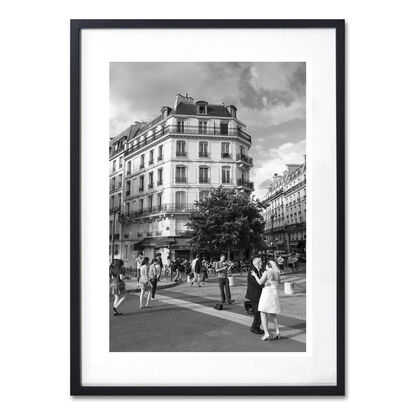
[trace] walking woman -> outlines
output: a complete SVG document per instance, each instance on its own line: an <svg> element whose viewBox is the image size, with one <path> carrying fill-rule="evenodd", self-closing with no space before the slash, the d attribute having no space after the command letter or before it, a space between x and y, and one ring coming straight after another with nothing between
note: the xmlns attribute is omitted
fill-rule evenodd
<svg viewBox="0 0 415 415"><path fill-rule="evenodd" d="M111 294L114 295L113 312L114 316L123 315L117 310L120 306L125 300L127 296L127 292L125 286L125 282L123 281L125 277L125 269L123 266L123 260L114 260L110 266L110 270L111 284L110 283Z"/></svg>
<svg viewBox="0 0 415 415"><path fill-rule="evenodd" d="M149 274L148 276L149 266L149 258L145 257L142 262L142 264L140 268L140 278L138 282L138 286L141 288L140 299L140 304L139 308L143 308L143 302L144 294L147 293L147 299L146 306L147 308L150 300L152 286L149 280Z"/></svg>
<svg viewBox="0 0 415 415"><path fill-rule="evenodd" d="M278 288L280 279L280 272L274 261L266 260L266 268L260 279L255 276L259 284L264 285L259 302L258 309L261 314L261 320L264 333L261 339L263 340L278 339L280 338L279 324L278 323L277 314L281 314L281 306L278 292ZM271 336L269 331L268 324L270 319L273 319L275 326L275 333Z"/></svg>

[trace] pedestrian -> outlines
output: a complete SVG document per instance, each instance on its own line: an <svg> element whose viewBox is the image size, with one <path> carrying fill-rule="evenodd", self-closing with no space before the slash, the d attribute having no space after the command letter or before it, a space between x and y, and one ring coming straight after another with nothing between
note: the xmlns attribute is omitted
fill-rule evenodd
<svg viewBox="0 0 415 415"><path fill-rule="evenodd" d="M125 279L126 271L122 260L116 259L118 260L114 260L110 266L110 272L111 282L110 286L111 290L111 294L114 295L113 310L114 317L115 316L123 315L117 310L120 306L125 300L127 296L127 293L124 280Z"/></svg>
<svg viewBox="0 0 415 415"><path fill-rule="evenodd" d="M291 270L292 273L294 271L293 267L294 269L294 260L291 254L288 258L288 268L292 269Z"/></svg>
<svg viewBox="0 0 415 415"><path fill-rule="evenodd" d="M138 282L138 286L141 288L140 299L140 303L139 308L143 308L143 303L144 293L147 293L147 298L146 307L148 307L150 299L151 294L152 286L150 282L148 273L149 269L149 259L148 257L144 257L140 269L140 277Z"/></svg>
<svg viewBox="0 0 415 415"><path fill-rule="evenodd" d="M247 289L245 297L250 301L254 314L254 318L250 330L253 333L262 335L266 332L260 328L261 320L261 315L258 309L258 306L260 299L263 287L258 283L257 279L260 279L261 275L262 260L258 257L253 259L253 265L248 272L247 283Z"/></svg>
<svg viewBox="0 0 415 415"><path fill-rule="evenodd" d="M166 260L165 271L165 277L167 280L170 275L170 279L172 282L172 262L170 256L171 255L168 255Z"/></svg>
<svg viewBox="0 0 415 415"><path fill-rule="evenodd" d="M137 272L136 271L137 283L140 278L140 269L142 262L144 258L144 256L142 252L140 252L135 260L136 264L136 268Z"/></svg>
<svg viewBox="0 0 415 415"><path fill-rule="evenodd" d="M178 258L172 263L172 273L171 278L174 282L178 281L179 274L179 270L180 262Z"/></svg>
<svg viewBox="0 0 415 415"><path fill-rule="evenodd" d="M280 271L283 271L284 269L284 259L281 254L277 259L277 264Z"/></svg>
<svg viewBox="0 0 415 415"><path fill-rule="evenodd" d="M222 301L222 303L228 302L226 303L231 304L235 301L231 299L231 293L229 284L229 280L227 276L228 270L233 266L228 264L226 261L226 257L223 253L220 257L220 261L216 263L215 271L218 278L219 285Z"/></svg>
<svg viewBox="0 0 415 415"><path fill-rule="evenodd" d="M281 313L281 306L278 292L279 280L279 271L274 261L267 260L266 264L266 268L260 279L255 273L254 276L258 284L263 285L263 287L258 306L258 310L261 315L262 326L264 330L264 334L261 339L265 341L272 339L280 339L280 334L278 320L276 315ZM270 335L268 326L270 319L274 320L275 332L271 337Z"/></svg>
<svg viewBox="0 0 415 415"><path fill-rule="evenodd" d="M155 300L155 295L157 288L157 284L159 280L161 273L161 267L159 262L158 259L154 258L151 263L149 269L148 274L149 280L152 286L151 295L151 299Z"/></svg>
<svg viewBox="0 0 415 415"><path fill-rule="evenodd" d="M201 263L200 256L198 253L195 258L193 260L191 265L191 269L193 276L192 280L191 281L191 286L193 286L194 282L197 281L198 285L199 288L200 286L200 277L202 264Z"/></svg>
<svg viewBox="0 0 415 415"><path fill-rule="evenodd" d="M204 257L201 264L202 283L204 286L207 281L208 281L208 277L209 263L206 257Z"/></svg>
<svg viewBox="0 0 415 415"><path fill-rule="evenodd" d="M160 273L158 277L158 281L160 281L161 277L161 274L164 267L162 260L162 255L161 253L157 253L156 258L158 262L158 264L160 268Z"/></svg>
<svg viewBox="0 0 415 415"><path fill-rule="evenodd" d="M293 261L293 270L295 269L297 272L299 268L298 264L299 260L298 255L297 253L295 256L294 254Z"/></svg>

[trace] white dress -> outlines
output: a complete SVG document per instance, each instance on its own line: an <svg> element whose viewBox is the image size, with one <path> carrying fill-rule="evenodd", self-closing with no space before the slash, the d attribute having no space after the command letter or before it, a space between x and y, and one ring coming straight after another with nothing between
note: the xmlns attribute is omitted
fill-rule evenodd
<svg viewBox="0 0 415 415"><path fill-rule="evenodd" d="M282 311L278 291L278 280L279 275L273 270L267 270L267 278L262 291L258 307L259 311L271 314L280 314Z"/></svg>

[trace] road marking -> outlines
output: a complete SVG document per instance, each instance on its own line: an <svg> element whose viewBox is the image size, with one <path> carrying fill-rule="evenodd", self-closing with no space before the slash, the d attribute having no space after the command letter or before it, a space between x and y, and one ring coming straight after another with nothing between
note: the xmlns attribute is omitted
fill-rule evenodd
<svg viewBox="0 0 415 415"><path fill-rule="evenodd" d="M225 310L219 310L196 303L157 294L157 300L168 304L189 309L195 311L230 321L249 327L251 327L253 317L248 316L235 313ZM293 329L290 327L279 324L280 331L283 338L289 338L306 344L306 334L303 330Z"/></svg>

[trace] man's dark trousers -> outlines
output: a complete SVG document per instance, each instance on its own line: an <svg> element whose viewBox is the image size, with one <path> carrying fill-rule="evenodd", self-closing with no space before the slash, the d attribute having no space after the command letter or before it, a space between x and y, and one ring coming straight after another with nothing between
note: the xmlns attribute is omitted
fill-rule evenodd
<svg viewBox="0 0 415 415"><path fill-rule="evenodd" d="M254 313L254 317L253 322L251 328L254 329L260 329L261 322L261 318L260 313L258 310L258 306L259 302L255 301L249 301L251 302Z"/></svg>
<svg viewBox="0 0 415 415"><path fill-rule="evenodd" d="M227 301L228 303L231 302L231 295L229 283L229 279L227 277L223 278L218 278L220 291L221 292L222 302L223 302Z"/></svg>

